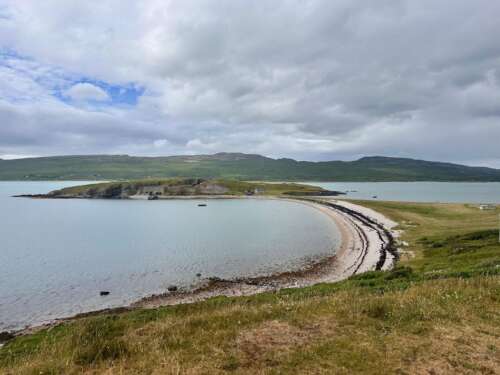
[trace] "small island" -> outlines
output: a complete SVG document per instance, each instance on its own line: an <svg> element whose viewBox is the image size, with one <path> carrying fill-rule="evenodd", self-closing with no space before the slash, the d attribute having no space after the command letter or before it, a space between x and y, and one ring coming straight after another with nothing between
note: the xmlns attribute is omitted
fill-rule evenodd
<svg viewBox="0 0 500 375"><path fill-rule="evenodd" d="M262 196L335 196L345 194L341 192L326 190L320 187L294 183L276 183L250 182L234 180L190 178L171 178L167 179L149 179L100 183L76 186L53 191L46 194L24 195L18 197L45 198L85 198L90 199L94 198L109 199L164 199L184 197L239 197Z"/></svg>

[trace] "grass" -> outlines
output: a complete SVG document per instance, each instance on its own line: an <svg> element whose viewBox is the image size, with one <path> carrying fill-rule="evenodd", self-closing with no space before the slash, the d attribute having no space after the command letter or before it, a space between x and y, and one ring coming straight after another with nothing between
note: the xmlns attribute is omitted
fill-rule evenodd
<svg viewBox="0 0 500 375"><path fill-rule="evenodd" d="M64 188L51 193L54 196L62 196L66 195L75 196L86 196L108 198L118 197L122 195L130 196L139 193L142 187L149 186L160 186L164 187L166 191L171 190L171 192L164 195L190 195L205 194L200 190L199 179L171 178L168 179L148 179L114 182L107 182L75 186ZM206 180L205 183L219 186L228 190L224 193L215 193L221 195L226 195L243 196L249 191L253 192L258 189L257 195L300 195L310 193L323 191L323 189L315 186L292 183L279 183L249 182L227 179L215 179L213 180ZM185 191L171 188L185 186ZM197 184L196 188L192 187Z"/></svg>
<svg viewBox="0 0 500 375"><path fill-rule="evenodd" d="M219 297L195 304L88 317L15 339L0 350L0 373L14 374L147 373L167 374L232 373L242 374L321 373L350 374L476 373L495 374L500 367L500 247L498 243L497 213L478 211L473 206L374 202L362 202L398 221L405 230L403 237L409 244L397 268L389 272L369 272L342 282L236 298Z"/></svg>

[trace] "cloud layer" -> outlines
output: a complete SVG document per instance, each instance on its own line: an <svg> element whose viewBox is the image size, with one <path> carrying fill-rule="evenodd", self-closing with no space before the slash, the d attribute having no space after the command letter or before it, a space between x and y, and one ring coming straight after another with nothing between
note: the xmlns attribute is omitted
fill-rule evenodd
<svg viewBox="0 0 500 375"><path fill-rule="evenodd" d="M0 0L0 155L42 155L88 153L123 153L147 155L236 151L314 160L349 159L372 154L413 157L500 166L500 22L500 3L488 0L356 1L262 1L251 3L237 0L157 1L93 1L81 2Z"/></svg>

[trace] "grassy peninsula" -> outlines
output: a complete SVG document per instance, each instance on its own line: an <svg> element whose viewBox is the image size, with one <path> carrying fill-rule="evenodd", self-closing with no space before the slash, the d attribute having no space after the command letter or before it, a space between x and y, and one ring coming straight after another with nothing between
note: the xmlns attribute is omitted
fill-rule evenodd
<svg viewBox="0 0 500 375"><path fill-rule="evenodd" d="M160 374L215 374L219 373L258 374L292 373L381 374L395 373L404 374L422 373L495 374L500 367L500 248L498 240L498 211L480 211L474 206L458 204L425 204L382 202L357 202L374 209L397 221L404 232L402 240L407 242L397 268L391 271L365 273L337 283L236 298L219 297L193 304L80 318L34 334L16 338L0 349L0 373L13 374L145 373Z"/></svg>
<svg viewBox="0 0 500 375"><path fill-rule="evenodd" d="M45 195L38 195L39 197L54 198L96 198L121 199L133 197L146 196L153 198L186 197L193 196L305 196L338 195L344 193L329 191L319 187L308 185L292 183L279 183L247 182L235 180L187 178L171 178L169 179L149 179L100 183L74 186L53 191Z"/></svg>

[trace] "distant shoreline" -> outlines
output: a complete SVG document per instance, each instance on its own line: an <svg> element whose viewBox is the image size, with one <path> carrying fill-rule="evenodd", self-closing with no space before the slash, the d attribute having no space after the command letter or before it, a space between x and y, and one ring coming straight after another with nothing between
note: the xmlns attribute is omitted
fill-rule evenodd
<svg viewBox="0 0 500 375"><path fill-rule="evenodd" d="M317 192L311 191L307 195L311 197L318 196L318 192L323 188L323 198L342 194L341 199L356 200L371 200L419 203L458 203L481 204L500 204L500 197L499 182L362 182L336 183L307 181L296 184L282 181L278 182L245 181L246 186L259 185L263 186L268 190L251 196L277 196L293 198L305 195L298 191L287 194L286 188L293 187L294 191L299 184L302 190L308 188L316 188ZM78 186L78 181L73 181L74 186L68 183L55 195L50 193L40 194L24 194L16 196L38 199L48 198L53 199L67 199L71 198L78 199L146 199L148 195L141 195L141 191L128 195L124 194L120 196L110 197L102 197L95 195L78 193L78 188L85 189L89 184L88 180L84 185ZM152 199L200 199L248 197L241 188L239 191L228 194L201 194L194 192L187 194L176 194L176 192L166 192ZM68 190L73 190L73 194L68 194ZM280 186L277 191L273 186ZM123 182L114 182L119 185Z"/></svg>

